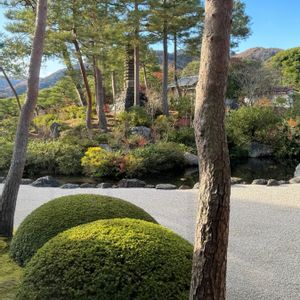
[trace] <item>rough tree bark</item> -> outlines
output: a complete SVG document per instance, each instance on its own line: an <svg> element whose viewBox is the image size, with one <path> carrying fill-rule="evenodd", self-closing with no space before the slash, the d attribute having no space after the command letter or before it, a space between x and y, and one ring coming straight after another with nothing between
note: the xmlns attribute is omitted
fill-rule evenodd
<svg viewBox="0 0 300 300"><path fill-rule="evenodd" d="M95 58L93 59L94 69L94 73L95 89L96 101L99 124L100 129L106 132L107 130L107 122L104 110L104 92L103 81L103 77L102 73L97 64L97 62Z"/></svg>
<svg viewBox="0 0 300 300"><path fill-rule="evenodd" d="M178 82L178 65L177 67L178 62L178 58L177 43L177 35L178 34L174 33L174 80L176 87L177 92L179 97L182 97L182 94L181 89Z"/></svg>
<svg viewBox="0 0 300 300"><path fill-rule="evenodd" d="M134 47L134 105L136 106L140 106L140 58L140 48L138 44L140 31L139 24L140 21L138 20L136 25L135 32L135 43L136 43ZM138 13L139 9L139 7L138 0L135 0L135 13Z"/></svg>
<svg viewBox="0 0 300 300"><path fill-rule="evenodd" d="M163 81L162 86L163 84L162 101L162 106L163 114L167 116L169 115L168 93L168 41L167 20L164 20L163 25ZM163 1L164 5L166 5L166 0Z"/></svg>
<svg viewBox="0 0 300 300"><path fill-rule="evenodd" d="M21 111L21 105L19 97L12 83L6 73L3 67L0 66L0 70L3 74L13 93L16 99L19 110Z"/></svg>
<svg viewBox="0 0 300 300"><path fill-rule="evenodd" d="M79 64L80 69L83 80L87 94L87 98L88 102L87 101L86 121L86 126L89 132L92 128L92 94L90 86L88 80L88 78L85 66L83 60L79 44L76 37L76 32L74 28L74 37L72 41L75 48L75 50Z"/></svg>
<svg viewBox="0 0 300 300"><path fill-rule="evenodd" d="M227 82L230 45L230 36L233 0L206 0L205 11L205 27L203 37L201 56L200 79L197 88L195 119L196 142L200 159L200 178L199 205L197 218L192 276L190 295L190 299L221 300L226 298L226 279L227 251L229 228L230 198L230 167L228 149L224 125L225 111L225 94Z"/></svg>
<svg viewBox="0 0 300 300"><path fill-rule="evenodd" d="M13 229L14 216L18 192L24 169L26 158L29 130L30 124L32 120L37 101L39 86L39 77L44 43L47 18L47 0L38 0L37 7L36 28L32 48L29 70L27 97L22 109L18 124L13 155L10 168L6 180L0 200L0 236L9 238L12 237Z"/></svg>
<svg viewBox="0 0 300 300"><path fill-rule="evenodd" d="M77 78L76 70L74 68L71 61L68 51L66 46L62 51L62 57L67 69L67 73L70 77L72 80L76 89L77 94L81 105L84 106L88 105L87 104L86 96L85 95L80 82L79 78Z"/></svg>

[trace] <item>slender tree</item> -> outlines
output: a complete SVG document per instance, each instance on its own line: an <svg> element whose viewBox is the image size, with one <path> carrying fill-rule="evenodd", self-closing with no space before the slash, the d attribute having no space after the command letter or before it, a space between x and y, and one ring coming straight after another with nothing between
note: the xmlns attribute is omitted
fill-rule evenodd
<svg viewBox="0 0 300 300"><path fill-rule="evenodd" d="M3 74L13 93L16 99L19 110L21 111L21 104L18 94L15 89L12 83L6 73L3 67L1 66L0 65L0 70Z"/></svg>
<svg viewBox="0 0 300 300"><path fill-rule="evenodd" d="M226 298L226 279L227 251L229 228L230 194L230 169L229 156L224 124L225 114L225 96L228 73L232 12L233 0L205 0L205 22L201 54L200 79L197 89L195 119L196 140L200 162L200 178L199 205L197 217L191 287L190 292L190 299L221 300Z"/></svg>
<svg viewBox="0 0 300 300"><path fill-rule="evenodd" d="M13 231L14 215L18 193L25 165L29 131L30 124L32 120L37 101L39 86L39 79L42 57L43 53L43 49L47 19L47 0L39 0L37 3L37 7L35 31L32 48L29 70L28 87L26 100L21 112L17 129L14 150L10 168L6 180L0 200L0 236L11 238L12 237Z"/></svg>

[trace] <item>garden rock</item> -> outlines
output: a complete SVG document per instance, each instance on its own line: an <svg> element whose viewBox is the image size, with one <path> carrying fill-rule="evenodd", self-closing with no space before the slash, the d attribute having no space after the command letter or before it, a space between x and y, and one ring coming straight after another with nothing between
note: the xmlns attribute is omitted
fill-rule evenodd
<svg viewBox="0 0 300 300"><path fill-rule="evenodd" d="M123 179L118 183L118 187L123 188L142 188L146 186L146 184L145 182L138 179Z"/></svg>
<svg viewBox="0 0 300 300"><path fill-rule="evenodd" d="M273 150L270 146L263 144L254 142L252 143L251 143L249 151L249 157L254 158L263 157L267 157L272 155L273 151Z"/></svg>
<svg viewBox="0 0 300 300"><path fill-rule="evenodd" d="M151 135L151 129L147 127L143 126L139 126L131 128L131 133L135 135L139 135L142 136L147 139L150 139Z"/></svg>
<svg viewBox="0 0 300 300"><path fill-rule="evenodd" d="M39 178L31 184L32 186L37 187L59 187L60 185L60 183L55 179L51 176L47 176Z"/></svg>
<svg viewBox="0 0 300 300"><path fill-rule="evenodd" d="M279 186L280 184L277 180L273 179L270 179L269 181L268 179L267 186Z"/></svg>
<svg viewBox="0 0 300 300"><path fill-rule="evenodd" d="M21 181L21 185L29 185L33 183L34 181L32 179L22 178Z"/></svg>
<svg viewBox="0 0 300 300"><path fill-rule="evenodd" d="M297 177L296 177L290 180L289 182L292 184L300 184L300 176L299 176Z"/></svg>
<svg viewBox="0 0 300 300"><path fill-rule="evenodd" d="M80 188L96 188L96 184L86 183L84 183L80 185Z"/></svg>
<svg viewBox="0 0 300 300"><path fill-rule="evenodd" d="M284 180L280 180L279 183L280 185L289 184L289 181Z"/></svg>
<svg viewBox="0 0 300 300"><path fill-rule="evenodd" d="M185 152L184 155L184 160L186 165L189 166L197 166L199 165L199 161L198 156L190 153L189 152Z"/></svg>
<svg viewBox="0 0 300 300"><path fill-rule="evenodd" d="M156 184L156 189L163 190L173 190L177 189L177 186L176 186L172 184L158 184L157 186Z"/></svg>
<svg viewBox="0 0 300 300"><path fill-rule="evenodd" d="M231 184L233 185L238 184L242 184L244 182L242 178L235 177L231 177Z"/></svg>
<svg viewBox="0 0 300 300"><path fill-rule="evenodd" d="M81 187L77 184L68 183L63 185L62 184L61 189L75 189Z"/></svg>
<svg viewBox="0 0 300 300"><path fill-rule="evenodd" d="M149 185L151 184L147 185L146 184L145 188L150 189L154 189L155 187L155 185Z"/></svg>
<svg viewBox="0 0 300 300"><path fill-rule="evenodd" d="M256 179L254 180L253 180L252 184L255 185L267 185L268 181L265 179Z"/></svg>
<svg viewBox="0 0 300 300"><path fill-rule="evenodd" d="M111 188L114 186L110 183L101 183L96 186L98 188L104 189Z"/></svg>
<svg viewBox="0 0 300 300"><path fill-rule="evenodd" d="M294 177L300 177L300 163L296 168L294 175Z"/></svg>
<svg viewBox="0 0 300 300"><path fill-rule="evenodd" d="M99 147L109 152L112 152L113 151L111 147L107 144L100 144Z"/></svg>
<svg viewBox="0 0 300 300"><path fill-rule="evenodd" d="M193 188L194 189L199 189L200 183L199 182L195 184Z"/></svg>
<svg viewBox="0 0 300 300"><path fill-rule="evenodd" d="M187 190L191 189L191 187L187 185L181 185L179 188L179 190Z"/></svg>

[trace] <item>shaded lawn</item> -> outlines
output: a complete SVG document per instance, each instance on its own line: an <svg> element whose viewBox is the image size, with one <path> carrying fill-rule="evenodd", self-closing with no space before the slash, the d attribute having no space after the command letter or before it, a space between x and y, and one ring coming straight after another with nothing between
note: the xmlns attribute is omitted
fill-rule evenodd
<svg viewBox="0 0 300 300"><path fill-rule="evenodd" d="M14 263L9 257L8 252L9 246L5 241L0 239L0 296L1 300L11 300L15 299L16 294L17 290L17 286L20 280L22 272L21 268Z"/></svg>

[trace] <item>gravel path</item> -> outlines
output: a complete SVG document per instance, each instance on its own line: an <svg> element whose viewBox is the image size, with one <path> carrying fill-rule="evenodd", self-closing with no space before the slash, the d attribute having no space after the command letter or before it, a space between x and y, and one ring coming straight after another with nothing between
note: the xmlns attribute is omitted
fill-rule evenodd
<svg viewBox="0 0 300 300"><path fill-rule="evenodd" d="M300 185L288 185L277 187L235 185L232 189L230 236L228 262L227 295L229 300L277 300L281 299L300 300ZM197 196L196 191L163 191L147 189L109 189L105 190L97 189L64 190L56 188L47 189L22 186L20 190L15 220L16 226L34 209L53 198L64 195L82 193L95 193L113 196L127 200L141 207L155 217L160 224L170 228L188 240L193 241ZM0 184L0 192L3 185Z"/></svg>

